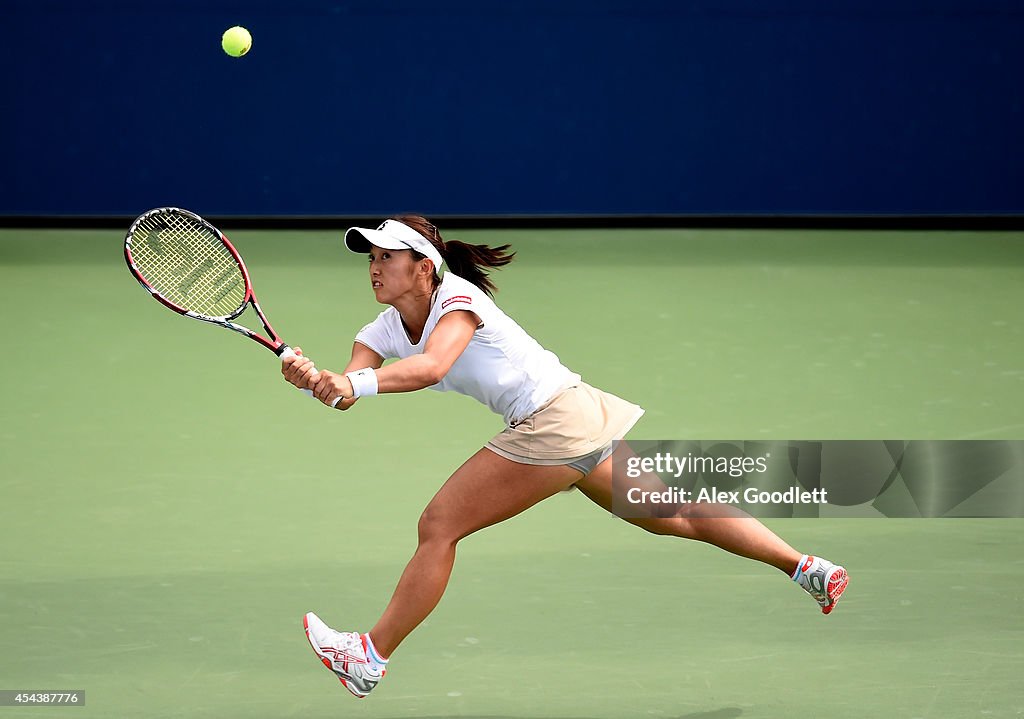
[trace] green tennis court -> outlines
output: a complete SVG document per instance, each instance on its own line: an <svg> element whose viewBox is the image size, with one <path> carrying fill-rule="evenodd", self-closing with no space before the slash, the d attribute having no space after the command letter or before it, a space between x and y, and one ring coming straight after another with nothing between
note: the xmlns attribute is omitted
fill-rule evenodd
<svg viewBox="0 0 1024 719"><path fill-rule="evenodd" d="M499 429L502 420L467 398L430 392L373 398L342 414L307 400L281 380L274 356L236 335L175 316L145 296L123 266L120 231L0 231L0 294L7 344L0 423L0 689L84 689L85 707L0 707L0 717L402 717L744 719L1018 717L1024 714L1024 522L1017 520L773 520L769 525L795 546L839 560L851 571L851 587L833 616L821 617L812 600L774 571L706 546L653 537L603 513L577 493L566 494L463 542L447 597L395 656L387 679L365 702L354 699L318 664L302 634L302 614L313 609L334 627L365 630L380 612L415 545L418 513L449 473ZM499 305L585 379L648 408L633 437L684 439L1021 439L1024 435L1024 233L617 230L559 231L499 230L446 233L466 241L514 244L518 261L497 276ZM377 313L361 259L342 251L339 232L237 232L223 226L247 261L260 299L277 331L328 369L345 364L353 334Z"/></svg>

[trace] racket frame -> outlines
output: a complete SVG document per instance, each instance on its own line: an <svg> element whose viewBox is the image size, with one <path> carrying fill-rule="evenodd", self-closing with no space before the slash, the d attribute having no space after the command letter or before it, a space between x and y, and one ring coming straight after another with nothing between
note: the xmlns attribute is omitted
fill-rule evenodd
<svg viewBox="0 0 1024 719"><path fill-rule="evenodd" d="M290 351L290 347L284 342L272 327L261 308L252 288L251 278L244 262L236 249L225 235L211 223L194 213L177 207L159 207L148 211L139 216L131 225L126 235L124 251L125 259L129 269L138 282L149 294L166 307L181 315L226 328L246 336L275 353L279 357ZM156 215L179 214L197 222L212 232L223 244L237 264L242 274L245 291L243 299L236 311L225 316L209 316L180 306L165 297L148 282L134 262L131 250L134 233L140 224ZM233 321L243 314L247 306L251 306L255 311L269 337Z"/></svg>

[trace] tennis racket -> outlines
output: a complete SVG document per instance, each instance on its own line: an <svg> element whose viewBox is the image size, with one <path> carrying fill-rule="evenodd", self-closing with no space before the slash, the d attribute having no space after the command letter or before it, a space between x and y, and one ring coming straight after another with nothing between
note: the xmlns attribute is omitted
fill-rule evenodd
<svg viewBox="0 0 1024 719"><path fill-rule="evenodd" d="M223 233L210 223L194 213L174 207L160 207L142 214L131 225L126 235L124 253L128 267L143 288L160 303L181 315L229 329L248 337L283 359L296 355L271 326L253 291L250 276L242 258ZM248 307L252 307L263 326L265 335L234 322ZM312 396L312 392L304 388L305 393Z"/></svg>

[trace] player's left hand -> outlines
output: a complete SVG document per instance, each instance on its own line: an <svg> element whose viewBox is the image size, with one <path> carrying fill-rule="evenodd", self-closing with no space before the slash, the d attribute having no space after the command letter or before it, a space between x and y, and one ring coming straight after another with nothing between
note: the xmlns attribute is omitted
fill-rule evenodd
<svg viewBox="0 0 1024 719"><path fill-rule="evenodd" d="M322 369L312 380L310 387L313 391L315 397L330 407L338 397L344 398L336 404L340 406L343 401L353 398L353 391L351 382L347 376Z"/></svg>

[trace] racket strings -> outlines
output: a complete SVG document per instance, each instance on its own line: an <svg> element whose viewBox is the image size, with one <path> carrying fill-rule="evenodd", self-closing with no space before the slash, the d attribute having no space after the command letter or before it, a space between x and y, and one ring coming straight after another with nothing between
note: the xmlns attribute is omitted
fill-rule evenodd
<svg viewBox="0 0 1024 719"><path fill-rule="evenodd" d="M233 317L240 313L244 306L246 291L244 276L236 260L217 234L190 218L170 213L143 219L132 234L132 258L139 272L156 292L173 303L190 311L212 317Z"/></svg>

